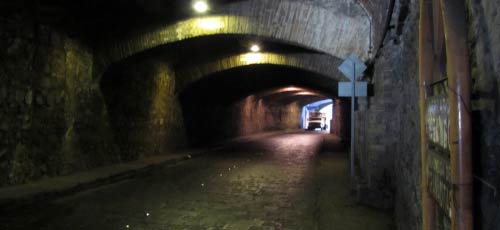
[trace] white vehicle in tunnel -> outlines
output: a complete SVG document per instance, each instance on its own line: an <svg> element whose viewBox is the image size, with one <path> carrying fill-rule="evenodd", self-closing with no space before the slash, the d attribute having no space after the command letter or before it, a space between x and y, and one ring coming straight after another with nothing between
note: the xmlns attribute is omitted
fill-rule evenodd
<svg viewBox="0 0 500 230"><path fill-rule="evenodd" d="M318 128L322 130L326 130L327 128L326 119L326 115L325 113L317 112L309 112L307 118L307 129L310 130L314 130Z"/></svg>

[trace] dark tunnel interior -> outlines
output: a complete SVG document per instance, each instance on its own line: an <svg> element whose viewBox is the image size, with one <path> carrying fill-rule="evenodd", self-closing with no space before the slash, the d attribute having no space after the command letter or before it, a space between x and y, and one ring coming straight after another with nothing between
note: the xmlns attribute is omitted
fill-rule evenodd
<svg viewBox="0 0 500 230"><path fill-rule="evenodd" d="M45 230L131 229L292 230L310 229L431 230L491 230L500 227L500 95L500 28L500 1L358 0L0 0L0 230L36 229Z"/></svg>

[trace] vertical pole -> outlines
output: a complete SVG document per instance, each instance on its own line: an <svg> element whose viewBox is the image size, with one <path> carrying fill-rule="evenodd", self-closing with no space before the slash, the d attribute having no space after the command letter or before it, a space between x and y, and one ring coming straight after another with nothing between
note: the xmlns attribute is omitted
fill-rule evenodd
<svg viewBox="0 0 500 230"><path fill-rule="evenodd" d="M354 161L355 153L355 113L355 87L356 77L355 68L355 64L353 64L353 72L352 85L351 106L351 163L351 183L354 183L355 177Z"/></svg>
<svg viewBox="0 0 500 230"><path fill-rule="evenodd" d="M334 122L336 118L336 115L337 103L336 99L332 99L332 112L331 110L332 115L332 119L330 121L329 125L330 130L330 134L334 134L335 133L334 130Z"/></svg>
<svg viewBox="0 0 500 230"><path fill-rule="evenodd" d="M432 0L420 0L419 40L419 92L421 140L421 184L422 206L422 230L434 230L435 206L435 202L429 193L428 187L427 164L427 151L426 118L426 100L429 95L429 89L425 86L431 82L432 78L434 63L432 39L432 28L430 19L431 17L430 7L432 4Z"/></svg>
<svg viewBox="0 0 500 230"><path fill-rule="evenodd" d="M448 84L449 90L448 94L450 106L450 125L449 138L451 169L451 181L453 189L453 197L452 230L473 230L472 186L471 125L470 103L471 83L467 37L466 11L464 1L448 0L441 0L446 43L447 59Z"/></svg>

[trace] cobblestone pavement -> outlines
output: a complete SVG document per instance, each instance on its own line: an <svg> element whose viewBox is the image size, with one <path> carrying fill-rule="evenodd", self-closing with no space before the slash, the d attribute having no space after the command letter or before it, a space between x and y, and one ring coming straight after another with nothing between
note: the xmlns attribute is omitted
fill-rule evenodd
<svg viewBox="0 0 500 230"><path fill-rule="evenodd" d="M63 230L114 230L170 229L207 230L225 229L246 230L271 229L375 229L392 229L391 215L356 205L349 193L346 153L318 154L325 134L297 132L267 136L263 138L253 138L231 144L206 156L156 170L149 175L115 184L27 209L3 215L0 219L0 230L30 229Z"/></svg>

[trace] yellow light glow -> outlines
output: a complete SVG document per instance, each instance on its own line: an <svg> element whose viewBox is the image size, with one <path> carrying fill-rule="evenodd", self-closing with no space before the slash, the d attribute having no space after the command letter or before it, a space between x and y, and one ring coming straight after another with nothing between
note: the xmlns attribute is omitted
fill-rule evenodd
<svg viewBox="0 0 500 230"><path fill-rule="evenodd" d="M297 87L290 86L292 87L287 87L285 88L281 91L279 92L283 92L296 91L300 91L305 89Z"/></svg>
<svg viewBox="0 0 500 230"><path fill-rule="evenodd" d="M249 53L247 54L246 54L241 57L241 61L247 64L251 64L260 63L262 61L263 57L263 55L259 53Z"/></svg>
<svg viewBox="0 0 500 230"><path fill-rule="evenodd" d="M207 2L203 1L197 1L193 4L193 8L196 12L201 13L207 12L209 8Z"/></svg>
<svg viewBox="0 0 500 230"><path fill-rule="evenodd" d="M197 23L198 27L199 27L206 30L214 30L219 29L224 27L224 22L219 18L201 18Z"/></svg>
<svg viewBox="0 0 500 230"><path fill-rule="evenodd" d="M252 52L259 52L260 51L260 47L257 45L252 45L250 49Z"/></svg>
<svg viewBox="0 0 500 230"><path fill-rule="evenodd" d="M298 92L300 93L296 93L295 95L300 96L319 96L318 94L310 92Z"/></svg>

